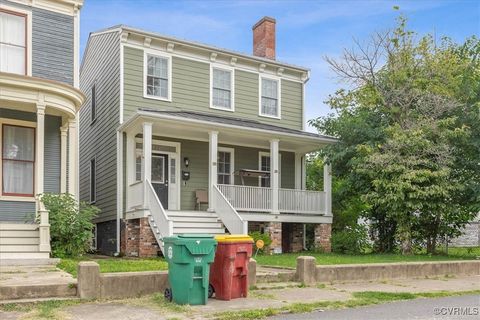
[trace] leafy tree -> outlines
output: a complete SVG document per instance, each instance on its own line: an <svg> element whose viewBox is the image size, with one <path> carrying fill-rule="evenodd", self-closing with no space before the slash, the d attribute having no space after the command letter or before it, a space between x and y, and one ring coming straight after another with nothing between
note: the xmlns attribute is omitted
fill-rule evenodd
<svg viewBox="0 0 480 320"><path fill-rule="evenodd" d="M333 164L334 174L342 188L335 190L334 196L340 204L333 213L341 216L350 215L349 205L355 204L360 214L370 219L377 239L376 247L377 251L392 251L398 243L403 253L411 253L413 244L426 245L428 252L434 252L439 236L457 236L460 228L471 219L479 208L480 140L479 128L480 100L480 41L473 36L460 46L446 37L438 44L429 34L417 40L416 34L406 29L406 19L400 16L398 27L393 31L375 34L366 45L355 42L357 48L344 51L341 61L327 59L333 69L351 88L340 90L330 97L328 103L337 113L310 122L321 132L339 137L339 143L324 149L319 156L328 158Z"/></svg>

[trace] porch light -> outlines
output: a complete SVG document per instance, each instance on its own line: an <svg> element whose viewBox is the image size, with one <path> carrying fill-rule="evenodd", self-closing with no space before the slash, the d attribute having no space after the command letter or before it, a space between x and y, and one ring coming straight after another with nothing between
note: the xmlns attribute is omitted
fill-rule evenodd
<svg viewBox="0 0 480 320"><path fill-rule="evenodd" d="M187 169L189 166L189 158L188 157L184 157L184 164Z"/></svg>

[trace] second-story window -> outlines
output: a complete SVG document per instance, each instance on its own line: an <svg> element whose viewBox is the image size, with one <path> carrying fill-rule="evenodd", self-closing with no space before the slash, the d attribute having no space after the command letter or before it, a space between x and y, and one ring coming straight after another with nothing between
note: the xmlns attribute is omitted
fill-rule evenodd
<svg viewBox="0 0 480 320"><path fill-rule="evenodd" d="M232 91L233 86L232 75L233 75L232 71L218 68L212 68L212 99L211 103L213 108L218 108L228 110L233 110L233 96Z"/></svg>
<svg viewBox="0 0 480 320"><path fill-rule="evenodd" d="M146 94L147 96L166 100L170 99L169 94L169 83L170 79L169 70L169 59L165 57L158 56L147 54L146 81Z"/></svg>
<svg viewBox="0 0 480 320"><path fill-rule="evenodd" d="M96 85L94 84L91 89L91 122L94 122L96 118L96 97Z"/></svg>
<svg viewBox="0 0 480 320"><path fill-rule="evenodd" d="M280 118L280 98L279 81L274 79L265 78L261 77L261 90L260 111L260 115L269 117Z"/></svg>
<svg viewBox="0 0 480 320"><path fill-rule="evenodd" d="M27 15L0 9L0 71L25 75L26 71L27 52L26 49L26 27Z"/></svg>

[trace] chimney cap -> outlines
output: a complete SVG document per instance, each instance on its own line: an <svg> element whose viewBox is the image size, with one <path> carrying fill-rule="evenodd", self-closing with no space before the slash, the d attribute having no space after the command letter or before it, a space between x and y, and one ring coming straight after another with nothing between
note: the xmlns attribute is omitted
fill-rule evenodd
<svg viewBox="0 0 480 320"><path fill-rule="evenodd" d="M252 28L252 30L256 29L257 27L266 21L270 22L274 24L276 24L276 20L274 18L267 16L265 16L257 22Z"/></svg>

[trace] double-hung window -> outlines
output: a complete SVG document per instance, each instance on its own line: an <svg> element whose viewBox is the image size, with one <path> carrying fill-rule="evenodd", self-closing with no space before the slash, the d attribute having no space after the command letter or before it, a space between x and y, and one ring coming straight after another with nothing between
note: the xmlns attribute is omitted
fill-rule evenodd
<svg viewBox="0 0 480 320"><path fill-rule="evenodd" d="M27 60L26 37L27 15L0 9L0 71L25 75L27 68L26 64Z"/></svg>
<svg viewBox="0 0 480 320"><path fill-rule="evenodd" d="M219 184L233 184L234 156L234 150L230 148L219 148L218 154L217 165L218 170L217 171L217 177L218 175L217 182Z"/></svg>
<svg viewBox="0 0 480 320"><path fill-rule="evenodd" d="M261 87L260 115L269 117L280 118L280 95L279 80L261 77Z"/></svg>
<svg viewBox="0 0 480 320"><path fill-rule="evenodd" d="M164 100L170 100L170 83L171 79L170 70L170 59L166 57L159 56L148 54L146 56L146 85L145 92L147 97L151 97Z"/></svg>
<svg viewBox="0 0 480 320"><path fill-rule="evenodd" d="M94 84L91 89L91 122L93 123L96 119L97 112L96 105L96 84Z"/></svg>
<svg viewBox="0 0 480 320"><path fill-rule="evenodd" d="M96 158L92 158L90 161L90 203L94 203L96 200Z"/></svg>
<svg viewBox="0 0 480 320"><path fill-rule="evenodd" d="M212 67L212 84L211 93L212 99L211 104L212 108L215 108L233 111L233 71L220 68Z"/></svg>
<svg viewBox="0 0 480 320"><path fill-rule="evenodd" d="M2 170L3 174L2 179L2 185L3 195L18 196L34 196L35 143L35 129L31 127L25 127L9 125L4 124L2 135Z"/></svg>
<svg viewBox="0 0 480 320"><path fill-rule="evenodd" d="M270 154L265 152L260 152L259 155L259 170L264 171L271 172L271 161ZM259 186L268 188L271 187L271 181L270 176L265 176L267 177L260 177L259 180ZM281 173L281 154L279 154L279 173ZM281 174L279 174L279 186L281 186Z"/></svg>

